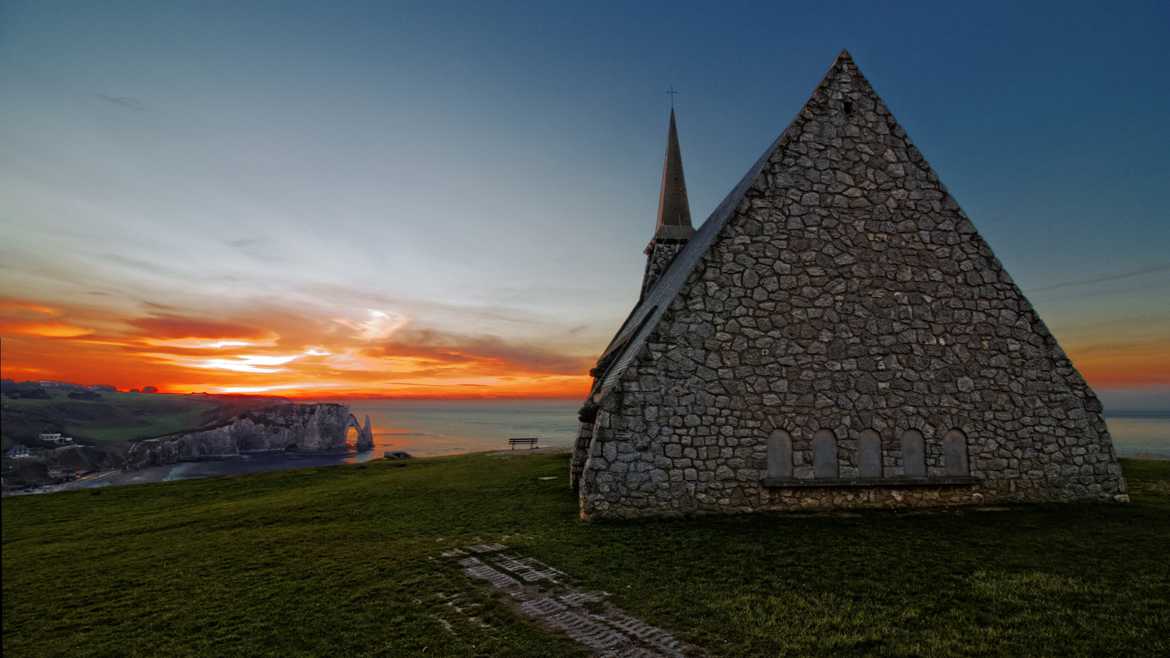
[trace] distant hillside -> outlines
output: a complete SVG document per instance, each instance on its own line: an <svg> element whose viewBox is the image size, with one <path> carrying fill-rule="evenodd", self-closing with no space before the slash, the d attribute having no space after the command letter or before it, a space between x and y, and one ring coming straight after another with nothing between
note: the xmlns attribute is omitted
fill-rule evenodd
<svg viewBox="0 0 1170 658"><path fill-rule="evenodd" d="M41 432L60 432L83 442L108 443L147 438L219 424L245 411L287 402L284 398L241 396L188 395L111 392L107 391L80 393L75 389L60 387L44 387L45 397L2 397L0 419L5 448L13 442L33 443Z"/></svg>

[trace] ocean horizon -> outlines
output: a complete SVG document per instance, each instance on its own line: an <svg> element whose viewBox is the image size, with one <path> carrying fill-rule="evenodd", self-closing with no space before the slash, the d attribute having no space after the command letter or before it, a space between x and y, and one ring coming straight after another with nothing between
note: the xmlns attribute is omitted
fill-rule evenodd
<svg viewBox="0 0 1170 658"><path fill-rule="evenodd" d="M419 400L354 399L334 401L347 405L360 422L370 415L375 441L374 456L379 457L386 451L404 451L419 457L437 456L496 450L509 449L507 439L514 437L537 437L541 447L572 447L578 429L577 412L581 405L581 400L550 399Z"/></svg>
<svg viewBox="0 0 1170 658"><path fill-rule="evenodd" d="M381 458L389 451L407 452L413 457L434 457L510 449L506 439L514 437L538 437L540 447L571 448L576 437L579 400L551 399L517 399L453 400L333 399L328 401L347 405L360 422L370 415L374 438L374 450L331 454L248 454L232 460L188 462L129 471L113 471L43 490L48 491L192 479L363 462ZM1170 412L1119 411L1105 415L1119 457L1170 460Z"/></svg>
<svg viewBox="0 0 1170 658"><path fill-rule="evenodd" d="M368 413L374 429L376 457L386 450L402 450L417 456L435 456L503 449L508 449L507 439L511 437L539 437L541 446L571 447L577 433L577 411L582 403L578 400L419 400L354 399L334 401L348 405L360 422ZM1121 410L1104 414L1119 457L1170 459L1170 412Z"/></svg>

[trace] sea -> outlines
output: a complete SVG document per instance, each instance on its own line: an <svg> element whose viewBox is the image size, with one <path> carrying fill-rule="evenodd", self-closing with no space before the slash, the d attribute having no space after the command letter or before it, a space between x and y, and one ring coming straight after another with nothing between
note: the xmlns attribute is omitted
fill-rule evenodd
<svg viewBox="0 0 1170 658"><path fill-rule="evenodd" d="M376 447L373 456L380 457L386 450L402 450L417 456L434 456L493 450L506 449L508 437L539 437L541 446L571 447L576 435L579 401L416 401L357 400L346 402L360 422L369 414L374 430ZM1116 450L1121 457L1170 459L1170 413L1128 412L1105 416Z"/></svg>
<svg viewBox="0 0 1170 658"><path fill-rule="evenodd" d="M580 400L488 400L466 401L353 400L344 402L361 423L368 414L374 427L375 455L380 456L386 451L403 451L422 457L508 449L507 439L515 437L538 437L538 446L571 448L578 428L577 412L581 404Z"/></svg>
<svg viewBox="0 0 1170 658"><path fill-rule="evenodd" d="M380 458L387 452L402 451L417 458L509 449L507 439L513 437L537 437L541 447L571 448L577 429L577 410L581 402L574 400L487 400L479 401L351 400L341 402L348 405L360 422L369 414L374 431L375 447L372 451L320 455L254 454L231 460L184 463L129 472L111 472L96 474L50 490L103 487L113 485L180 480L367 461ZM1118 454L1122 457L1170 459L1170 413L1107 413L1106 418Z"/></svg>

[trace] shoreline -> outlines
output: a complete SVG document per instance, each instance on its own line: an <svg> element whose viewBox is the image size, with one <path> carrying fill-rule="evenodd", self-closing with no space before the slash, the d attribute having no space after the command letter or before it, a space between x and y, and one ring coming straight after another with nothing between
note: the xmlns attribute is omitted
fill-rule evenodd
<svg viewBox="0 0 1170 658"><path fill-rule="evenodd" d="M40 495L94 489L216 478L225 478L301 468L324 468L379 461L399 461L376 455L372 451L357 453L353 451L309 454L257 452L250 453L228 460L199 460L146 468L135 471L115 470L92 472L69 482L3 492L1 497ZM512 450L508 449L476 450L442 455L412 456L406 461L438 459L459 456L482 455L500 458L569 454L572 448L562 446L545 446L537 448ZM249 456L275 456L279 458L260 465L267 467L243 469L238 472L195 474L173 477L173 470L199 470L199 466L247 463ZM1167 462L1170 456L1147 454L1129 456L1119 455L1119 459L1134 461ZM301 461L312 462L319 460L332 460L325 463L307 463L291 466L288 462ZM108 480L122 475L126 481L112 483ZM342 456L345 461L331 461Z"/></svg>
<svg viewBox="0 0 1170 658"><path fill-rule="evenodd" d="M2 497L43 495L63 492L224 477L236 477L254 474L302 468L323 468L356 464L388 459L374 450L362 452L347 450L316 453L287 453L280 451L254 451L223 459L202 459L148 467L135 470L118 469L92 472L70 481L2 492ZM412 455L410 459L433 459L457 456L483 454L499 457L533 456L570 453L570 448L561 446L544 446L539 448L513 450L505 449L481 450L416 457ZM198 473L209 469L226 471ZM244 466L236 470L231 466Z"/></svg>
<svg viewBox="0 0 1170 658"><path fill-rule="evenodd" d="M290 452L271 450L249 451L221 458L205 458L131 470L119 469L89 472L71 481L3 491L1 497L37 495L154 483L238 476L302 468L319 468L361 463L385 459L382 454L393 451L391 445L382 444L369 451L360 452L350 449L344 451ZM571 447L560 445L545 445L535 448L500 448L463 450L431 454L418 455L403 449L414 459L430 459L455 456L483 454L500 458L571 453ZM1164 454L1136 451L1131 454L1117 454L1120 459L1157 462L1170 461L1170 454Z"/></svg>

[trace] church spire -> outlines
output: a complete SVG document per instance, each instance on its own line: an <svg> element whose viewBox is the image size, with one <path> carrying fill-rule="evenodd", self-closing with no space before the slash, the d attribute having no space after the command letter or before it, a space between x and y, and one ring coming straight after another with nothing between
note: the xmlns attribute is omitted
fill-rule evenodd
<svg viewBox="0 0 1170 658"><path fill-rule="evenodd" d="M668 138L661 183L657 221L654 235L645 249L647 260L641 291L643 297L669 266L672 260L694 233L691 219L674 110L672 103L669 122Z"/></svg>
<svg viewBox="0 0 1170 658"><path fill-rule="evenodd" d="M667 148L663 168L655 239L688 239L694 232L691 222L691 218L674 111L673 106L670 113Z"/></svg>

